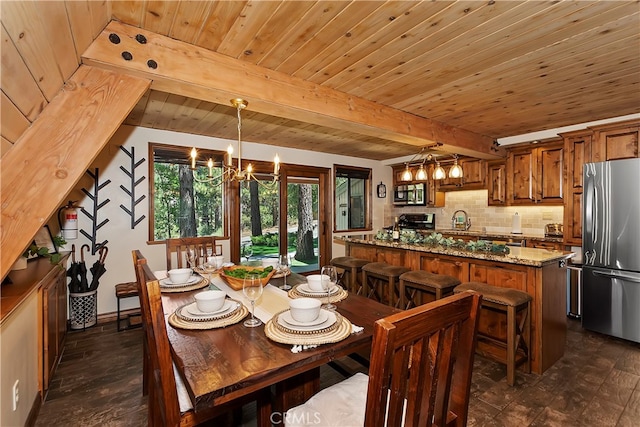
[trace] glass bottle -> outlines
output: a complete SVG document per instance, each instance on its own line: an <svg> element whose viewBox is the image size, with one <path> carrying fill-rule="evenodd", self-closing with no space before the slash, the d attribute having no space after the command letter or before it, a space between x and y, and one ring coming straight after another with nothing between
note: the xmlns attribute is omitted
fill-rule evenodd
<svg viewBox="0 0 640 427"><path fill-rule="evenodd" d="M399 241L400 237L400 229L398 221L398 217L395 217L395 220L394 225L392 231L392 240L395 242Z"/></svg>

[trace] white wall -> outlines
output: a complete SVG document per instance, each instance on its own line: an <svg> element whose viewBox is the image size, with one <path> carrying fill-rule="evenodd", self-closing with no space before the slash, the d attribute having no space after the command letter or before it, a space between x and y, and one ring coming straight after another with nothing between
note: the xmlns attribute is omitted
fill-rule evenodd
<svg viewBox="0 0 640 427"><path fill-rule="evenodd" d="M130 198L119 186L130 187L129 179L120 168L130 169L130 158L118 147L122 145L129 151L135 146L135 159L148 158L148 142L164 143L179 146L225 150L230 143L236 146L237 142L215 138L138 127L122 126L88 170L99 168L99 184L111 180L98 194L98 203L110 200L98 213L98 223L109 220L97 233L97 243L107 239L109 251L106 261L107 272L101 278L98 293L98 314L116 312L116 300L113 287L120 282L131 281L135 279L131 258L131 251L139 248L148 259L152 269L165 269L164 245L147 244L148 235L149 197L136 206L136 217L147 216L132 230L131 219L119 205L130 207ZM278 153L282 162L331 168L335 164L351 165L372 168L374 187L382 181L387 185L388 195L386 199L378 199L373 193L373 224L374 230L384 226L384 205L390 201L392 170L380 162L350 157L243 142L243 157L250 159L272 161L274 154ZM93 193L93 181L86 173L75 189L64 200L80 200L80 205L91 212L94 203L81 191L83 187ZM91 222L85 214L79 212L79 228L91 233ZM91 243L79 233L79 238L68 243L65 249L70 249L74 243L79 258L80 245ZM149 177L148 160L136 170L137 177ZM138 197L148 192L148 182L146 178L136 189ZM137 301L133 298L122 301L122 309L137 307ZM339 244L333 244L334 257L344 254L344 247ZM84 257L88 267L97 259L97 254ZM184 157L188 157L187 149Z"/></svg>

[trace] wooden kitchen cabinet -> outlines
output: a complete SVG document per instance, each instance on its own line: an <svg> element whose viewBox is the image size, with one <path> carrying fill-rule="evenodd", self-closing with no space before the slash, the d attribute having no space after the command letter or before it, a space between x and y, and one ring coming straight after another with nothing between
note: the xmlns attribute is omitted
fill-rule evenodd
<svg viewBox="0 0 640 427"><path fill-rule="evenodd" d="M564 218L564 244L580 246L582 241L582 205L583 183L583 168L584 164L590 162L591 157L592 135L592 130L581 130L573 132L562 134L564 141L564 147L566 155L565 168L565 195Z"/></svg>
<svg viewBox="0 0 640 427"><path fill-rule="evenodd" d="M488 175L487 182L488 180L488 206L502 206L506 205L506 162L502 160L498 161L489 161L487 165Z"/></svg>
<svg viewBox="0 0 640 427"><path fill-rule="evenodd" d="M457 161L463 170L463 178L449 178L448 176L444 179L437 182L437 190L444 192L448 191L467 190L484 189L486 185L486 173L487 164L485 160L472 158L461 158ZM454 163L452 159L451 161L440 162L447 174Z"/></svg>
<svg viewBox="0 0 640 427"><path fill-rule="evenodd" d="M582 244L583 177L583 165L590 162L597 162L640 157L639 141L640 129L640 120L627 121L592 127L582 130L560 134L564 140L564 149L566 154L565 169L566 179L564 183L565 191L564 216L564 244L578 246Z"/></svg>
<svg viewBox="0 0 640 427"><path fill-rule="evenodd" d="M564 250L563 243L559 242L551 242L541 239L530 238L526 240L526 247L551 250L556 250L560 251Z"/></svg>
<svg viewBox="0 0 640 427"><path fill-rule="evenodd" d="M47 390L62 353L67 326L67 310L66 273L64 269L57 266L53 266L55 275L42 285L41 291L42 307L42 333L43 355L43 390Z"/></svg>
<svg viewBox="0 0 640 427"><path fill-rule="evenodd" d="M640 126L640 120L629 121L593 127L593 145L592 149L591 162L600 162L619 159L636 158L640 156L639 142Z"/></svg>
<svg viewBox="0 0 640 427"><path fill-rule="evenodd" d="M408 167L414 179L411 181L402 181L402 176L405 171L406 167L403 163L402 165L397 165L392 167L393 171L393 183L394 191L397 186L420 183L425 183L425 205L429 207L443 207L445 202L444 193L437 191L436 184L432 178L433 174L434 164L429 164L425 165L425 169L427 174L427 181L421 181L415 179L415 178L420 166L419 164Z"/></svg>
<svg viewBox="0 0 640 427"><path fill-rule="evenodd" d="M562 141L557 139L540 144L529 144L518 148L510 149L507 158L507 173L510 178L507 182L507 200L509 205L531 205L542 204L559 205L563 204L563 167L564 145Z"/></svg>

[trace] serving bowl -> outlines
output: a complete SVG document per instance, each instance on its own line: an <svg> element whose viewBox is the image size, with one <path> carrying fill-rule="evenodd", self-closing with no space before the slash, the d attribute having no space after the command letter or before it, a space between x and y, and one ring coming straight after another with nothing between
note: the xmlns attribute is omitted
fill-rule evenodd
<svg viewBox="0 0 640 427"><path fill-rule="evenodd" d="M274 268L270 267L238 266L234 265L234 266L223 267L220 271L219 275L229 286L235 290L242 290L244 279L244 277L239 277L250 272L261 274L260 281L263 286L267 284L275 272Z"/></svg>

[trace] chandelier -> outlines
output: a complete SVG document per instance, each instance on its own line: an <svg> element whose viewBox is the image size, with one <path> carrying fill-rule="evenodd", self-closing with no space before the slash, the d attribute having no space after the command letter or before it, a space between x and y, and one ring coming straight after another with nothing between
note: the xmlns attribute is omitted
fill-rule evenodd
<svg viewBox="0 0 640 427"><path fill-rule="evenodd" d="M207 163L208 170L208 174L206 178L199 178L195 175L197 155L197 149L193 147L190 154L191 160L191 167L194 179L199 182L211 183L215 185L220 185L226 182L248 182L252 180L263 186L273 187L279 182L280 162L279 156L276 154L274 160L274 168L272 174L260 173L259 175L273 176L270 182L257 178L254 172L251 162L243 170L242 163L242 147L241 132L242 126L241 115L241 111L248 106L248 101L241 98L235 98L230 101L237 111L238 151L237 165L234 165L233 152L233 146L230 144L227 149L226 158L222 163L222 173L218 176L213 176L214 161L210 157Z"/></svg>
<svg viewBox="0 0 640 427"><path fill-rule="evenodd" d="M441 145L442 144L438 143L431 146L422 147L419 153L418 153L409 161L405 163L405 169L401 176L401 181L411 181L415 180L420 181L426 181L428 177L426 169L426 163L428 162L435 161L435 167L432 176L432 180L441 180L448 176L445 170L441 165L439 159L430 153L425 155L424 153L426 149ZM448 175L451 178L463 178L463 169L458 163L458 155L453 153L454 163L450 169ZM415 165L420 161L420 166L416 173L415 179L410 168L411 165Z"/></svg>

